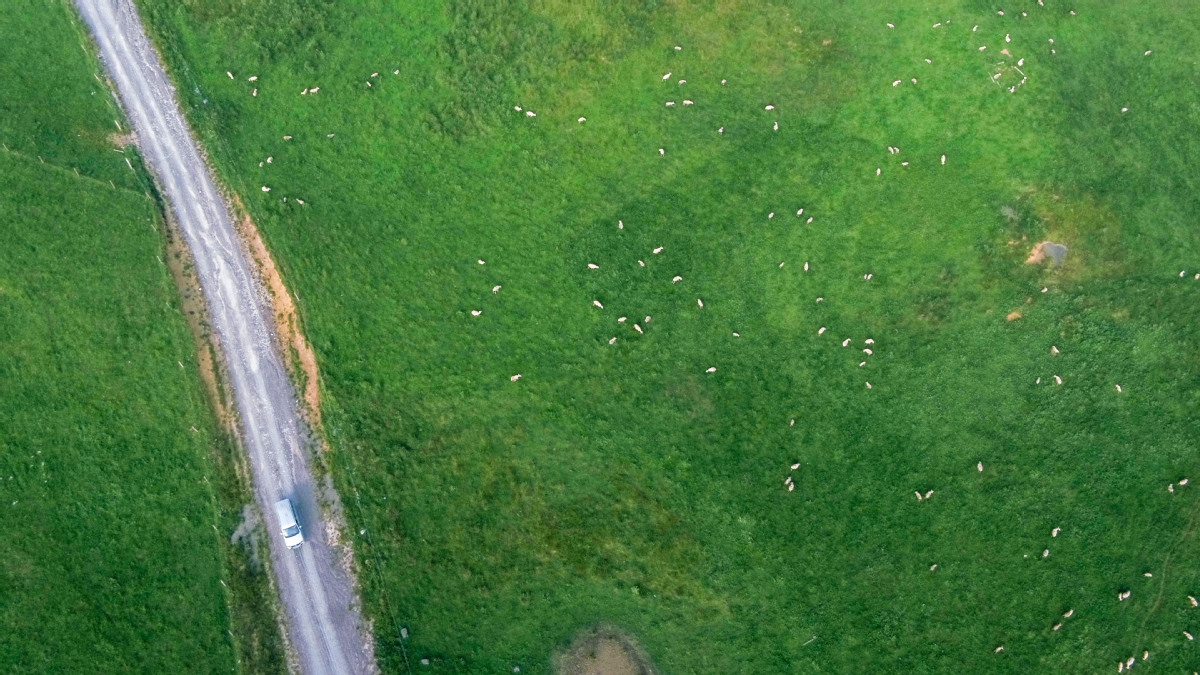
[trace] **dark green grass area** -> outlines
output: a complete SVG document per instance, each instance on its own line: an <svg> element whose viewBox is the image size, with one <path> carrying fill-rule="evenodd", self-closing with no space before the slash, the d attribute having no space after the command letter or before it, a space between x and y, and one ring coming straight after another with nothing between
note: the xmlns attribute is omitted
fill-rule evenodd
<svg viewBox="0 0 1200 675"><path fill-rule="evenodd" d="M0 33L5 37L5 47L0 53L0 71L3 75L4 96L0 96L0 140L10 152L48 163L106 183L111 180L118 186L141 190L141 180L125 163L123 155L114 151L118 146L116 137L129 131L113 101L99 65L91 55L91 47L85 30L68 3L57 0L15 0L0 19Z"/></svg>
<svg viewBox="0 0 1200 675"><path fill-rule="evenodd" d="M69 173L0 154L5 188L18 191L0 202L5 229L2 338L3 436L3 588L0 614L7 638L0 660L10 670L30 672L229 670L233 663L221 577L210 469L206 455L210 423L194 375L175 361L188 359L191 345L178 318L168 276L154 258L160 251L152 205L141 194L93 188Z"/></svg>
<svg viewBox="0 0 1200 675"><path fill-rule="evenodd" d="M92 76L101 72L80 24L68 2L20 1L0 14L0 83L0 241L0 543L0 671L11 673L78 673L281 672L284 663L266 575L249 551L229 541L250 498L235 470L236 451L214 420L203 393L194 350L167 267L161 218L136 152L109 137L121 118L107 86Z"/></svg>
<svg viewBox="0 0 1200 675"><path fill-rule="evenodd" d="M1186 599L1200 590L1197 486L1166 487L1199 471L1200 281L1196 128L1199 30L1180 8L1151 3L1027 3L1001 8L964 0L882 10L880 3L320 3L141 2L227 182L242 195L293 287L320 364L335 474L351 507L366 604L375 619L381 662L391 673L429 657L432 672L547 672L551 653L584 626L607 620L635 634L665 673L1094 671L1147 650L1159 668L1196 668L1200 613ZM1063 268L1025 266L1032 245L1047 237L1071 247ZM402 649L394 625L412 631Z"/></svg>

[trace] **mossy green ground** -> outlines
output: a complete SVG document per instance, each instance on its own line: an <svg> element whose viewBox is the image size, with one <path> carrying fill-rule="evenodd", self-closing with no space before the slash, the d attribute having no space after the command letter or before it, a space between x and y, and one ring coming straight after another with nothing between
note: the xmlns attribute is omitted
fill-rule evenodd
<svg viewBox="0 0 1200 675"><path fill-rule="evenodd" d="M357 544L365 600L388 672L546 672L551 653L584 626L607 620L635 634L665 673L1095 671L1135 654L1168 669L1196 668L1200 613L1186 599L1200 592L1200 550L1194 537L1200 486L1166 487L1198 470L1200 250L1196 86L1200 30L1183 9L1161 3L933 2L884 9L876 2L523 3L487 1L368 3L139 0L224 179L242 195L296 294L321 368L327 435ZM1030 248L1045 237L1071 247L1062 269L1025 266Z"/></svg>
<svg viewBox="0 0 1200 675"><path fill-rule="evenodd" d="M282 664L263 573L246 569L245 558L226 544L242 502L230 460L232 448L217 429L201 388L194 351L166 265L162 223L134 148L120 149L112 137L120 119L78 19L67 2L22 0L0 12L0 83L0 355L0 671L11 673L178 673L237 672L238 660L260 673ZM265 609L265 618L249 608L248 597ZM229 628L238 628L241 640L236 647Z"/></svg>

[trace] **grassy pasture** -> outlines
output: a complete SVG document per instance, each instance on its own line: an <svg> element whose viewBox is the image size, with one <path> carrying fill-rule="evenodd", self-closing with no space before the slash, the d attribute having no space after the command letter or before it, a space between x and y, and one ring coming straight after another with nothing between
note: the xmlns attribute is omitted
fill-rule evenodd
<svg viewBox="0 0 1200 675"><path fill-rule="evenodd" d="M169 279L153 257L161 252L153 204L140 193L91 185L68 170L2 153L0 161L6 196L0 203L0 216L6 224L2 313L3 431L0 435L5 513L0 533L5 543L0 556L5 583L0 595L0 620L6 635L0 661L9 672L168 671L193 667L202 672L231 670L234 656L225 629L227 624L212 485L206 445L208 415L194 376L175 363L188 358L191 345L180 321Z"/></svg>
<svg viewBox="0 0 1200 675"><path fill-rule="evenodd" d="M278 672L282 655L263 575L227 538L238 524L243 497L231 462L234 450L214 422L198 377L194 345L180 313L179 295L167 271L162 222L136 151L113 138L120 116L107 87L93 76L101 73L71 6L67 2L21 0L0 13L0 83L0 328L0 637L0 671L7 673L239 672Z"/></svg>
<svg viewBox="0 0 1200 675"><path fill-rule="evenodd" d="M242 195L295 292L320 365L333 470L350 504L367 606L375 618L382 664L392 673L429 657L429 672L547 672L551 653L583 627L608 620L635 634L664 672L929 672L1092 671L1146 650L1163 669L1197 668L1200 658L1182 633L1200 631L1200 614L1185 599L1200 590L1196 487L1165 488L1197 470L1200 293L1195 139L1198 30L1181 11L1154 3L1022 2L1003 8L966 0L884 8L878 3L299 2L140 1L225 180ZM1071 247L1061 269L1025 266L1025 256L1043 238Z"/></svg>

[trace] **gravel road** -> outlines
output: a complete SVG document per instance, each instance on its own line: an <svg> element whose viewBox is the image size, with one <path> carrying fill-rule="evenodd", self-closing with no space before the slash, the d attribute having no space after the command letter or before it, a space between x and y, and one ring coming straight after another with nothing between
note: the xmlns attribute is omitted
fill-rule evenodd
<svg viewBox="0 0 1200 675"><path fill-rule="evenodd" d="M273 570L285 610L288 636L305 674L375 672L375 665L350 582L328 542L308 461L305 431L295 395L276 349L269 306L232 227L230 213L199 154L164 71L130 0L75 0L95 39L102 61L116 85L121 102L135 130L138 146L161 186L195 260L215 331L223 351L252 468L256 498L268 526ZM278 531L272 503L287 496L295 503L307 542L294 551L286 548ZM197 545L203 545L204 534L197 532Z"/></svg>

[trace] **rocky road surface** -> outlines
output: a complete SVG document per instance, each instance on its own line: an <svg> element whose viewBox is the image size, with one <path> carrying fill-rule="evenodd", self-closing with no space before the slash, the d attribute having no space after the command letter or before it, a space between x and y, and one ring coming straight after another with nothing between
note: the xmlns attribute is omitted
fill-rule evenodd
<svg viewBox="0 0 1200 675"><path fill-rule="evenodd" d="M270 307L233 228L230 211L217 190L186 123L167 77L130 0L76 0L136 133L137 144L163 192L190 248L225 360L250 461L256 498L268 530L273 570L286 615L288 638L304 673L314 675L375 672L372 651L347 572L339 565L338 552L329 546L308 461L307 437L294 391L277 351ZM293 551L283 545L272 503L286 497L294 502L307 542ZM197 532L197 545L203 545L204 534Z"/></svg>

